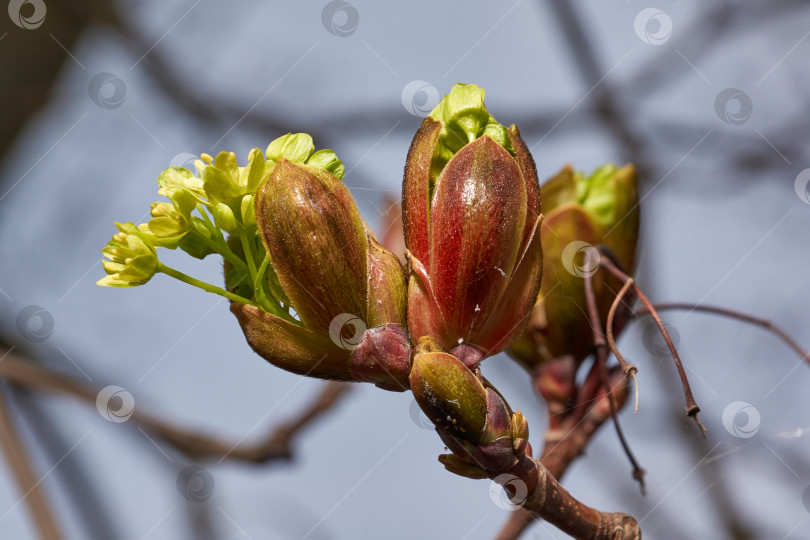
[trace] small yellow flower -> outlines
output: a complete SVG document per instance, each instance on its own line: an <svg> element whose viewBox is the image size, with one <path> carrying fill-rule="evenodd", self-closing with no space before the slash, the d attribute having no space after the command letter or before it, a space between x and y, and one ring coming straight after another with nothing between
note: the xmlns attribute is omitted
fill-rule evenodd
<svg viewBox="0 0 810 540"><path fill-rule="evenodd" d="M109 261L103 261L104 270L108 275L96 283L101 286L122 287L129 287L141 285L147 283L158 270L159 264L154 246L147 239L132 222L121 223L115 222L116 227L121 231L115 234L102 252Z"/></svg>

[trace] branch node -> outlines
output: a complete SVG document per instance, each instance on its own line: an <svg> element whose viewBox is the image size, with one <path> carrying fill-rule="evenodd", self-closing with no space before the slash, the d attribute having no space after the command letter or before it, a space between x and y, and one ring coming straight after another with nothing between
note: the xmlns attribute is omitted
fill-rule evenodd
<svg viewBox="0 0 810 540"><path fill-rule="evenodd" d="M708 430L702 423L698 417L698 414L701 410L697 404L694 403L689 406L687 406L686 411L687 416L691 417L696 423L699 428L704 439L706 439Z"/></svg>

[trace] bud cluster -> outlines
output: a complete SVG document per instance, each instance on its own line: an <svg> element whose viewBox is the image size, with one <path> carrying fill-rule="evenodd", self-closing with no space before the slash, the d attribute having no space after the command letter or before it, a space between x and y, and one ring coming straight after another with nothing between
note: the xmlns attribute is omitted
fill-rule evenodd
<svg viewBox="0 0 810 540"><path fill-rule="evenodd" d="M608 231L627 208L614 202L633 170L605 167L588 179L567 169L541 188L533 159L517 128L500 125L484 106L484 91L475 85L456 85L433 110L416 133L406 160L403 184L403 218L407 265L378 243L343 182L344 166L331 149L316 152L310 135L292 133L272 141L265 151L253 148L242 166L232 152L201 156L192 170L168 167L158 178L159 194L169 199L151 204L151 220L139 225L124 223L104 251L106 276L99 285L124 287L144 284L160 272L227 298L251 348L274 365L299 374L326 379L370 382L388 390L406 390L414 384L415 351L430 342L436 361L461 365L472 378L482 360L509 347L518 356L529 332L520 337L528 322L553 315L566 329L562 337L546 332L543 345L556 357L566 352L559 343L568 345L575 309L561 305L551 291L561 278L562 239L580 238L585 230L593 242L609 238ZM478 381L474 394L480 397L489 432L466 426L478 449L523 440L516 431L508 436L494 419L513 417L495 391ZM202 282L165 265L157 258L158 248L180 249L198 260L215 253L224 258L224 288ZM540 211L541 194L551 212L544 225ZM544 258L541 242L546 245L545 264L555 270L541 280ZM577 285L566 282L562 288L570 295ZM474 459L489 460L487 451Z"/></svg>

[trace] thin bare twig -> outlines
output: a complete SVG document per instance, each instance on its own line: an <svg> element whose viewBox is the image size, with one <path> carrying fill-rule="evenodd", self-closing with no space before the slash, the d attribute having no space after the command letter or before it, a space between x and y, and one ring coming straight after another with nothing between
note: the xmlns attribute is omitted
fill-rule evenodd
<svg viewBox="0 0 810 540"><path fill-rule="evenodd" d="M626 377L632 378L635 390L635 404L634 411L637 415L639 404L639 391L638 382L636 376L638 369L635 365L628 362L620 352L616 344L613 327L615 314L623 299L635 281L631 278L624 283L624 284L616 296L607 315L606 330L607 340L612 351L616 357Z"/></svg>
<svg viewBox="0 0 810 540"><path fill-rule="evenodd" d="M771 321L729 309L715 306L709 306L697 304L681 303L656 303L652 305L656 311L673 310L688 310L714 314L731 318L759 326L774 334L796 353L803 360L810 365L810 353L801 347L798 342L780 327L772 323ZM642 307L633 314L636 318L649 313L647 307Z"/></svg>
<svg viewBox="0 0 810 540"><path fill-rule="evenodd" d="M611 387L608 376L607 367L607 346L602 327L593 287L592 274L588 273L584 277L584 288L589 320L592 330L596 355L595 364L596 373L607 395L610 412L617 434L623 449L630 462L633 469L632 477L639 483L642 495L645 495L645 484L644 479L645 471L638 463L625 437L616 413L616 406L611 395ZM612 314L616 310L612 308L611 313L608 317L608 333L613 334L610 330L613 321ZM620 292L616 299L620 299L624 295ZM627 370L622 366L623 371L627 377ZM637 392L638 386L634 377L634 382ZM590 259L590 254L586 253L586 259ZM626 283L633 283L631 279ZM587 266L590 261L584 262ZM626 292L626 286L622 290Z"/></svg>
<svg viewBox="0 0 810 540"><path fill-rule="evenodd" d="M608 250L600 249L600 253L605 256L600 259L600 266L605 268L618 278L631 283L634 290L639 299L649 311L650 316L652 317L659 329L670 351L683 386L683 390L686 401L686 414L694 420L699 428L703 437L706 437L707 430L698 417L700 409L695 400L689 382L679 355L664 324L651 303L631 277L619 268L612 260L612 255Z"/></svg>

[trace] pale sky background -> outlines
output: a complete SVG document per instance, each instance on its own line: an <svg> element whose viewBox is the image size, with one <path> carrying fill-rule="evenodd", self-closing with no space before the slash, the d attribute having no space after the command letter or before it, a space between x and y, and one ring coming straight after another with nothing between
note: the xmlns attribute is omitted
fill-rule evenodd
<svg viewBox="0 0 810 540"><path fill-rule="evenodd" d="M501 123L519 125L544 179L568 163L588 171L606 162L638 161L594 115L595 100L607 88L614 94L650 162L642 179L642 242L638 278L655 301L701 301L754 313L778 323L809 348L810 199L795 180L808 167L810 10L795 2L775 2L771 11L745 1L713 27L708 13L721 7L690 2L574 1L597 57L598 86L583 80L555 12L547 2L381 2L350 0L326 27L321 17L327 2L119 1L123 14L154 48L133 50L109 29L93 28L74 46L50 104L27 127L2 165L0 216L0 333L36 351L55 369L100 386L119 385L134 395L135 407L232 440L254 440L307 403L322 383L300 378L269 365L250 350L225 301L161 275L137 289L99 289L101 249L114 231L113 220L142 222L156 195L156 176L180 154L232 150L241 158L287 131L256 130L255 117L271 118L287 130L317 130L316 147L334 149L350 171L345 179L367 221L377 227L387 194L398 198L405 155L421 118L409 112L459 82L476 83L487 90L487 108ZM412 397L358 384L353 395L298 440L295 462L260 466L201 462L216 483L207 503L187 502L178 491L175 478L188 461L163 445L172 462L130 423L111 423L83 402L38 394L17 394L17 416L36 467L43 484L68 539L91 538L101 530L125 540L194 538L188 514L207 515L216 539L492 538L509 515L489 495L490 483L451 476L435 459L444 449L437 435L413 422ZM710 438L693 449L698 432L685 416L672 362L654 357L644 346L645 323L635 323L619 343L640 369L641 411L621 413L628 439L647 474L649 493L642 499L611 427L602 430L563 480L575 497L602 510L630 512L641 521L646 539L726 538L711 499L725 488L742 523L759 539L810 538L810 434L790 438L784 434L810 425L810 369L775 338L759 329L697 313L669 312L663 316L676 332ZM503 355L485 361L484 372L528 418L536 450L545 425L545 411L522 371ZM4 461L0 461L0 538L35 538L28 514ZM146 67L159 57L190 93L209 97L213 122L201 123L160 89ZM42 343L27 343L16 327L17 315L29 305L40 306L53 316L53 334ZM723 411L737 400L750 404L760 415L759 430L750 438L734 437L722 424ZM90 98L90 82L108 72L123 82L120 106L103 109ZM164 250L160 255L187 273L219 284L220 262L213 257L201 262ZM99 494L91 503L108 524L88 523L76 509L71 471ZM547 523L529 529L526 539L566 538ZM413 80L429 86L416 96L404 91ZM717 98L727 88L740 89L730 101Z"/></svg>

